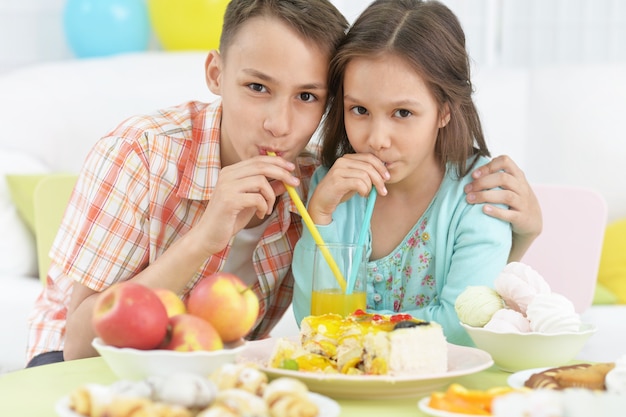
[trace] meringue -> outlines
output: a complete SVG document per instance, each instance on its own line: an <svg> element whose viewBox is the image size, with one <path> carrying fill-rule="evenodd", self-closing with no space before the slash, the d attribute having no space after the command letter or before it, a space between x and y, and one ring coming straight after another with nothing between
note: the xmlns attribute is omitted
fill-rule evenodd
<svg viewBox="0 0 626 417"><path fill-rule="evenodd" d="M525 315L527 308L537 294L549 294L551 290L550 286L538 272L528 265L518 262L511 262L505 266L494 282L495 291L504 299L506 306Z"/></svg>
<svg viewBox="0 0 626 417"><path fill-rule="evenodd" d="M483 327L492 317L496 311L504 308L504 304L503 300L494 289L486 286L469 286L458 296L455 302L455 309L460 321L468 325L475 327Z"/></svg>
<svg viewBox="0 0 626 417"><path fill-rule="evenodd" d="M496 332L507 333L511 332L516 333L526 333L531 331L530 322L526 317L518 311L508 308L504 308L495 312L491 319L483 328Z"/></svg>
<svg viewBox="0 0 626 417"><path fill-rule="evenodd" d="M544 333L577 332L580 330L581 322L580 316L575 312L575 308L572 302L562 295L557 293L552 293L548 294L537 294L529 305L526 311L526 315L530 323L531 331L536 332Z"/></svg>

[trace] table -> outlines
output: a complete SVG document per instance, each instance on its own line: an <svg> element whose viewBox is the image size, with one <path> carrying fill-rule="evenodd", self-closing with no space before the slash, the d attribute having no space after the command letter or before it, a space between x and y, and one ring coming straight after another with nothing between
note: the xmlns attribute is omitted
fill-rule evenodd
<svg viewBox="0 0 626 417"><path fill-rule="evenodd" d="M20 370L0 376L0 416L23 417L56 417L54 407L58 400L67 395L73 390L87 383L110 384L117 379L102 358L96 357ZM341 406L343 417L378 417L382 415L392 415L396 417L426 417L417 407L417 402L421 397L414 398L381 400L337 400ZM496 386L506 386L508 374L493 367L475 374L460 377L455 381L470 389L485 389Z"/></svg>

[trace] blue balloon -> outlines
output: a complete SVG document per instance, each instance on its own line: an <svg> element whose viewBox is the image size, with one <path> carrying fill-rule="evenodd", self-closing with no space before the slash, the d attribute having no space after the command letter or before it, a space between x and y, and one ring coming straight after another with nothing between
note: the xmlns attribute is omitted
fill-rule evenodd
<svg viewBox="0 0 626 417"><path fill-rule="evenodd" d="M63 16L65 33L70 47L79 58L111 55L121 53L143 51L147 49L151 30L147 8L146 0L67 0Z"/></svg>

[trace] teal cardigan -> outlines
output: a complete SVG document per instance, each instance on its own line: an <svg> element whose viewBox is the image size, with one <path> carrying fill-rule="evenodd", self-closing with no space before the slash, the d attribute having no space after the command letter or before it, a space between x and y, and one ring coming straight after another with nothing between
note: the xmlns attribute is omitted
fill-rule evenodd
<svg viewBox="0 0 626 417"><path fill-rule="evenodd" d="M464 185L471 181L470 175L458 179L454 167L448 166L443 180L438 191L425 212L397 248L384 258L367 261L367 307L369 312L388 314L399 312L409 313L415 317L441 324L448 342L461 345L473 346L471 339L460 325L454 306L457 296L468 286L484 285L492 287L495 279L507 262L511 246L511 227L509 223L486 215L482 212L482 204L468 204L465 199ZM295 281L293 307L297 323L310 314L313 251L316 243L305 226L302 235L296 246L292 265ZM357 195L338 206L329 225L317 226L325 243L356 242L365 211L366 199ZM309 198L329 169L320 166L312 177ZM366 240L368 260L371 252L371 230ZM480 158L475 167L488 163L488 158Z"/></svg>

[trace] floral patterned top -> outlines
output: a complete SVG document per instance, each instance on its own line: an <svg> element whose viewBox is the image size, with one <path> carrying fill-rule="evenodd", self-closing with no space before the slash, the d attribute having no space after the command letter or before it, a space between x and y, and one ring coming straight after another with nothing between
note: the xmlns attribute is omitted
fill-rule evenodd
<svg viewBox="0 0 626 417"><path fill-rule="evenodd" d="M424 307L437 300L434 275L431 269L433 255L428 246L430 235L427 231L428 218L424 217L414 227L394 252L383 258L368 263L367 270L368 281L367 279L368 309L375 310L387 310L398 312Z"/></svg>
<svg viewBox="0 0 626 417"><path fill-rule="evenodd" d="M458 179L453 167L449 167L437 193L422 216L398 246L385 257L367 263L367 311L383 314L403 312L425 320L435 321L442 325L448 341L456 344L473 346L472 341L460 325L454 306L456 298L468 285L484 285L493 287L493 282L507 261L511 245L511 224L483 214L481 204L471 205L466 202L463 186L472 180L469 176ZM302 237L296 246L292 265L295 281L293 306L297 322L310 313L312 270L312 253L316 242L305 227ZM367 199L357 195L339 205L333 216L331 224L317 227L325 243L356 242L364 213ZM320 166L312 178L310 192L314 190L321 179L329 170ZM367 254L371 254L371 232L368 237ZM484 165L488 160L481 157L476 166Z"/></svg>

